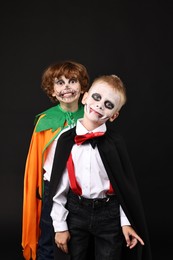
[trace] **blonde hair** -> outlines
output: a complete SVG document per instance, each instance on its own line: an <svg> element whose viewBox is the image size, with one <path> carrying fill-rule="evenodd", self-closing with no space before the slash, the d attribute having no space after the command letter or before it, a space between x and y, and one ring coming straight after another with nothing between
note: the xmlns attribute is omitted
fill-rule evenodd
<svg viewBox="0 0 173 260"><path fill-rule="evenodd" d="M101 83L106 83L110 86L117 91L120 97L120 100L119 105L117 110L118 112L125 103L126 103L127 99L126 93L126 89L122 81L118 76L114 75L104 75L100 76L94 79L94 80L92 84L90 89L96 84L94 83L103 82Z"/></svg>

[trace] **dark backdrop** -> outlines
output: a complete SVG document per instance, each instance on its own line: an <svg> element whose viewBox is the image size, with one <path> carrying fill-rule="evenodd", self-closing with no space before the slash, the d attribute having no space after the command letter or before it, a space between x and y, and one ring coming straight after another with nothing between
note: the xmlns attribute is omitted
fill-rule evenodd
<svg viewBox="0 0 173 260"><path fill-rule="evenodd" d="M154 260L165 259L170 259L173 229L172 224L173 219L171 206L172 188L172 155L171 151L172 145L172 57L172 1L163 0L137 1L130 0L84 1L75 0L71 1L17 1L2 2L0 7L1 45L1 103L1 161L0 165L1 195L0 231L1 241L1 258L17 260L22 259L21 252L21 223L24 169L26 157L33 128L34 116L52 105L40 88L41 76L44 69L52 63L62 59L73 59L82 63L87 67L92 81L94 77L103 74L117 74L124 82L127 88L128 101L114 125L124 136L139 184L149 227L153 252Z"/></svg>

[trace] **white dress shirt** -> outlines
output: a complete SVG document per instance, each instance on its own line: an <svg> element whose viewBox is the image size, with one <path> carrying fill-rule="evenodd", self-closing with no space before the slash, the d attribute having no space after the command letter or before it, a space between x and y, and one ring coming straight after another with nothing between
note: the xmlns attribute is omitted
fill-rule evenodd
<svg viewBox="0 0 173 260"><path fill-rule="evenodd" d="M101 159L97 146L93 149L90 143L84 145L80 145L74 144L71 151L75 169L75 173L76 179L82 190L82 195L83 197L92 199L97 198L102 198L106 197L106 193L109 189L110 185L110 182L104 166ZM59 183L57 188L57 192L53 199L53 205L51 215L53 222L54 230L55 232L68 230L66 219L68 214L68 210L64 207L67 201L67 197L68 191L70 187L68 173L66 168ZM88 133L84 126L79 122L83 119L78 119L76 127L76 131L77 135L82 135ZM130 225L130 224L121 206L120 205L120 210L121 226L126 225ZM104 124L99 127L93 130L92 132L106 132L106 125Z"/></svg>
<svg viewBox="0 0 173 260"><path fill-rule="evenodd" d="M50 181L51 174L52 170L53 163L55 151L57 143L58 140L62 133L63 133L73 127L69 126L65 128L59 133L59 134L52 142L48 148L49 149L48 152L46 159L43 166L44 172L44 174L43 179L49 181Z"/></svg>

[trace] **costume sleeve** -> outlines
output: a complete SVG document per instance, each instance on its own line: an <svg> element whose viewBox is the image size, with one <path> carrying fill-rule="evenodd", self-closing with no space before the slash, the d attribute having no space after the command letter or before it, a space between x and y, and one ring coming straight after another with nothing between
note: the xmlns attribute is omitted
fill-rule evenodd
<svg viewBox="0 0 173 260"><path fill-rule="evenodd" d="M51 214L51 218L52 216L54 230L55 232L68 230L67 224L66 221L68 213L68 211L65 207L67 200L67 195L69 188L69 180L68 176L67 169L66 169L63 174L58 186L57 191L54 197L53 198L53 204Z"/></svg>

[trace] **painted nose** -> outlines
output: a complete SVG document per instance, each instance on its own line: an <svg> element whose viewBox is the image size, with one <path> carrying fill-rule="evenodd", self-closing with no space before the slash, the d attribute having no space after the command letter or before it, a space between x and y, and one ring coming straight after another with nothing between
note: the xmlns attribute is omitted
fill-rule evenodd
<svg viewBox="0 0 173 260"><path fill-rule="evenodd" d="M102 109L103 109L102 103L101 105L100 103L96 105L97 108Z"/></svg>

